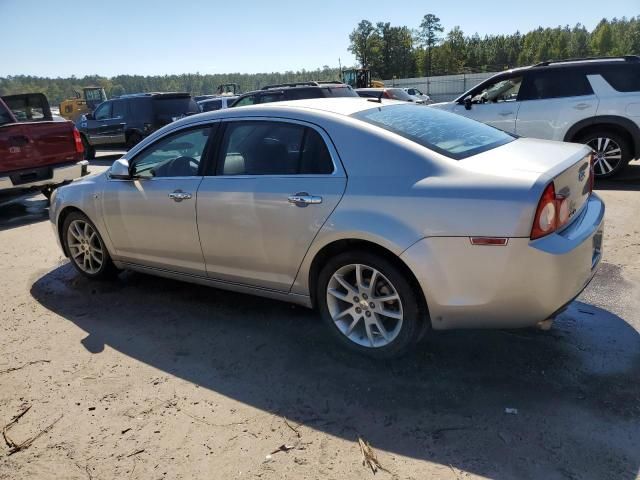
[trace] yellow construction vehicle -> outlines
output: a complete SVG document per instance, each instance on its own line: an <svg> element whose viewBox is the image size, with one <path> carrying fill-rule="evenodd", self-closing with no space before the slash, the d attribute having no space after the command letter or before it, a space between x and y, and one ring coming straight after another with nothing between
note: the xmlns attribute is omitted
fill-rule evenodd
<svg viewBox="0 0 640 480"><path fill-rule="evenodd" d="M82 87L82 93L74 90L75 98L63 100L59 106L60 115L66 119L71 120L75 122L81 115L92 112L99 104L107 100L104 88L98 86Z"/></svg>
<svg viewBox="0 0 640 480"><path fill-rule="evenodd" d="M342 71L342 82L349 85L353 88L384 88L384 82L377 80L372 80L370 70L362 68L360 69L346 69Z"/></svg>

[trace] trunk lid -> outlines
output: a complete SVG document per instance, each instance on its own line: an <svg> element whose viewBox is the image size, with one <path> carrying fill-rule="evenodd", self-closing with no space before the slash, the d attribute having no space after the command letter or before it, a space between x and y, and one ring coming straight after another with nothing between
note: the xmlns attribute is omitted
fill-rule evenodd
<svg viewBox="0 0 640 480"><path fill-rule="evenodd" d="M476 172L496 176L515 177L530 182L532 193L537 203L545 187L553 180L556 195L561 195L568 199L569 211L569 223L581 210L588 200L591 191L590 182L590 161L591 149L584 145L526 138L522 138L510 143L457 162L464 168Z"/></svg>

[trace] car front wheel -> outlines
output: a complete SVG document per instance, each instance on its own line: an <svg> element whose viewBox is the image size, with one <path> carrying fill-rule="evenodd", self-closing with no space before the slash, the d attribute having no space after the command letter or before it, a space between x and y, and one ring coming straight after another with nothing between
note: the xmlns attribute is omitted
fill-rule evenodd
<svg viewBox="0 0 640 480"><path fill-rule="evenodd" d="M63 227L63 240L65 249L73 265L79 272L87 277L97 279L112 278L118 271L112 262L103 240L93 223L83 214L79 212L73 212L66 217Z"/></svg>
<svg viewBox="0 0 640 480"><path fill-rule="evenodd" d="M409 350L419 338L422 331L423 322L428 320L422 318L419 297L414 287L403 272L393 263L384 257L364 251L360 251L343 253L330 260L321 271L318 279L316 296L321 315L338 341L355 351L377 358L389 358L399 356Z"/></svg>

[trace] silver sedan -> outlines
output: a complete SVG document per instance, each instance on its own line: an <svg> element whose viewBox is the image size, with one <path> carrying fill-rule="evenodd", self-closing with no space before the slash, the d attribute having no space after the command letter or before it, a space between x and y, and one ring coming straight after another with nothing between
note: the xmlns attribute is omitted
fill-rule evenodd
<svg viewBox="0 0 640 480"><path fill-rule="evenodd" d="M378 358L402 354L431 329L527 327L551 318L581 292L593 276L601 256L604 204L592 191L593 175L591 152L586 146L516 137L464 117L411 104L353 98L311 100L235 108L191 116L164 127L141 142L105 172L60 188L52 198L50 217L64 253L79 272L91 278L111 276L124 268L297 303L318 309L332 334L346 346Z"/></svg>

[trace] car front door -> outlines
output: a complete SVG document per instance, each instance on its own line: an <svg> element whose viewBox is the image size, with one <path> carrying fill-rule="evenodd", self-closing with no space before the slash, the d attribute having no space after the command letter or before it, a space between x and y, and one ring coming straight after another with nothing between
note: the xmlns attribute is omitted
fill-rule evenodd
<svg viewBox="0 0 640 480"><path fill-rule="evenodd" d="M170 133L153 143L130 159L131 180L109 179L103 192L103 210L109 236L114 246L116 258L126 263L196 275L205 275L205 269L196 222L196 193L202 178L200 169L207 155L209 139L213 137L214 125L202 125Z"/></svg>
<svg viewBox="0 0 640 480"><path fill-rule="evenodd" d="M577 68L569 68L565 67L547 70L532 69L525 76L520 94L521 103L516 122L516 133L521 136L562 141L569 128L581 120L595 116L599 101L588 80L586 73Z"/></svg>
<svg viewBox="0 0 640 480"><path fill-rule="evenodd" d="M510 74L490 79L474 89L462 100L454 106L453 112L490 125L508 132L515 133L516 127L516 120L520 104L518 96L523 76Z"/></svg>
<svg viewBox="0 0 640 480"><path fill-rule="evenodd" d="M346 175L326 133L317 127L297 122L280 120L254 119L230 121L224 125L215 171L205 175L198 191L197 208L198 225L208 276L214 279L285 292L290 290L301 262L313 239L342 197L346 184Z"/></svg>

